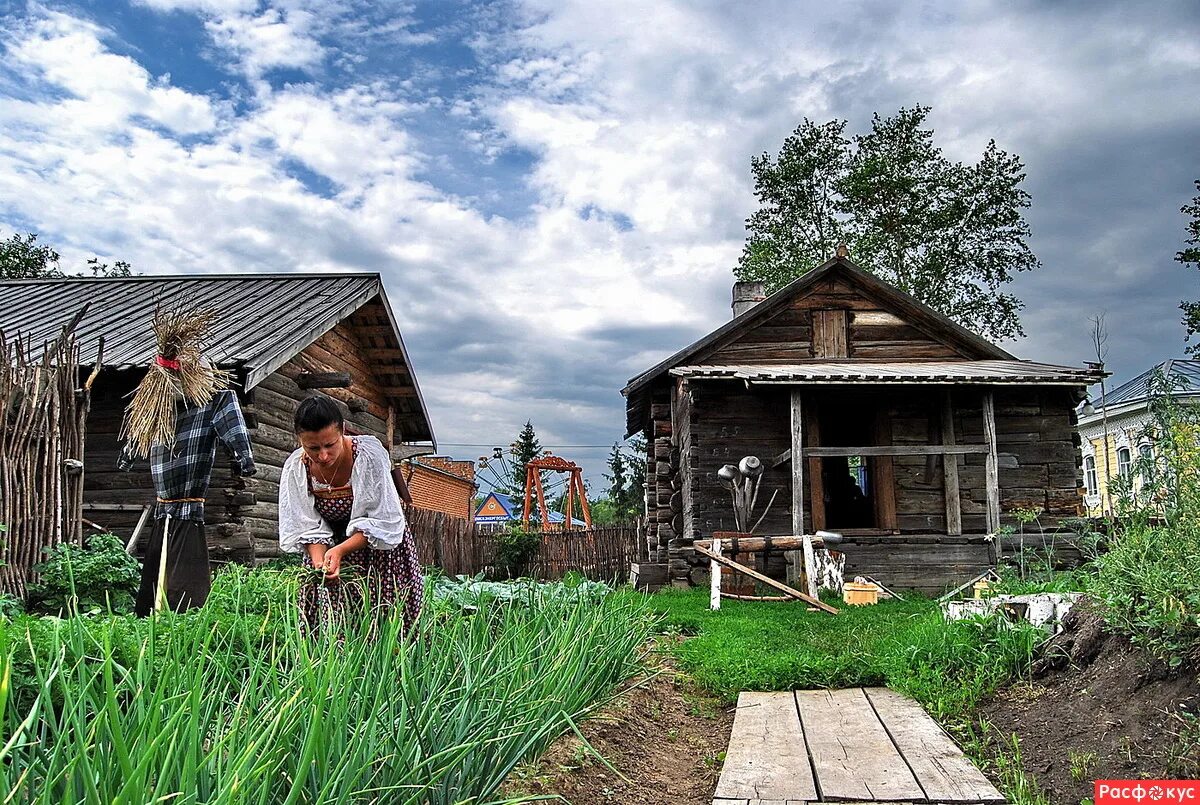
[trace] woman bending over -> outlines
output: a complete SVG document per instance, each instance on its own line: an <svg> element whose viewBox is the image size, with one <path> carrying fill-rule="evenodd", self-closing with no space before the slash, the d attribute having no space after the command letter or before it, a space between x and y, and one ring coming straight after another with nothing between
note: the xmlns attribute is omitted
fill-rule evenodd
<svg viewBox="0 0 1200 805"><path fill-rule="evenodd" d="M299 604L303 624L310 630L318 628L328 616L353 617L361 608L364 586L373 611L383 614L400 605L406 631L415 623L422 603L423 583L414 543L391 474L391 459L385 447L375 436L347 436L344 431L344 418L333 400L319 396L304 400L295 412L294 431L300 446L285 462L279 489L280 550L303 554L304 566L324 570L323 578L307 580L300 589ZM341 573L351 567L365 581L362 588L356 583L341 583Z"/></svg>

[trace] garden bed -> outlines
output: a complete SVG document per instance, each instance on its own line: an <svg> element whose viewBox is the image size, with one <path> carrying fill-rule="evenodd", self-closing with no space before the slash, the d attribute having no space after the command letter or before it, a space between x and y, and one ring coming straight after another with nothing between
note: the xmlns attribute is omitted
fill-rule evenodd
<svg viewBox="0 0 1200 805"><path fill-rule="evenodd" d="M587 744L572 733L559 738L538 761L518 768L502 791L506 796L559 795L574 805L606 805L637 802L641 805L710 805L727 746L733 718L732 710L716 697L700 688L687 674L679 673L670 657L660 653L645 675L630 681L630 687L618 698L579 726Z"/></svg>

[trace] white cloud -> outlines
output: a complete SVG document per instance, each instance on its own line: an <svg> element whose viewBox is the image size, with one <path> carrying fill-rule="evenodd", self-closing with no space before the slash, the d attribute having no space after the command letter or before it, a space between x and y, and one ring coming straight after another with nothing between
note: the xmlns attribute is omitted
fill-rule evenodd
<svg viewBox="0 0 1200 805"><path fill-rule="evenodd" d="M333 81L323 65L363 59L350 38L385 37L398 48L427 48L435 34L412 34L411 12L400 8L389 26L373 26L346 4L141 0L148 7L199 14L217 46L209 56L253 79L256 93L244 108L185 91L105 46L112 38L100 25L49 11L7 30L4 73L54 91L0 103L0 219L29 221L69 257L99 254L129 260L141 271L379 270L385 277L441 440L506 444L529 417L545 443L606 443L618 437L624 421L618 390L624 381L728 317L730 271L741 251L743 219L753 207L748 158L779 143L801 118L847 117L860 130L873 112L932 102L939 143L957 158L974 158L992 136L1025 158L1043 189L1034 209L1046 268L1027 292L1031 338L1017 353L1070 361L1069 302L1119 285L1121 305L1153 286L1136 263L1155 219L1168 220L1182 200L1145 204L1125 174L1096 194L1093 175L1112 169L1115 155L1162 186L1196 171L1154 138L1200 130L1200 114L1179 90L1197 78L1196 28L1172 16L1097 10L1088 29L1067 31L1069 16L979 4L940 15L880 2L822 12L791 2L761 3L752 16L739 7L675 2L529 2L512 10L520 25L504 33L458 32L493 71L483 84L448 87L436 81L466 68L418 63L413 74ZM484 212L471 187L457 194L444 190L439 138L499 161L513 147L534 154L532 167L512 182L533 194L532 208ZM273 88L262 78L276 67L306 71L311 83ZM426 108L443 108L449 131L424 132L415 123ZM429 80L445 98L408 100L417 78ZM332 194L306 187L309 172L329 181ZM1131 345L1145 355L1162 339ZM1160 298L1180 294L1160 281Z"/></svg>
<svg viewBox="0 0 1200 805"><path fill-rule="evenodd" d="M24 68L38 78L70 94L73 98L61 107L75 123L63 123L116 130L135 117L143 117L179 134L196 134L210 131L217 121L212 103L206 97L189 93L170 85L165 80L152 78L147 71L130 58L112 53L102 44L103 31L96 25L59 13L51 13L10 34L6 51L11 67Z"/></svg>
<svg viewBox="0 0 1200 805"><path fill-rule="evenodd" d="M221 15L206 22L206 27L218 45L231 52L239 59L242 69L248 76L257 78L269 69L278 68L310 69L320 64L325 51L314 35L315 13L301 9L283 10L270 7L260 13Z"/></svg>

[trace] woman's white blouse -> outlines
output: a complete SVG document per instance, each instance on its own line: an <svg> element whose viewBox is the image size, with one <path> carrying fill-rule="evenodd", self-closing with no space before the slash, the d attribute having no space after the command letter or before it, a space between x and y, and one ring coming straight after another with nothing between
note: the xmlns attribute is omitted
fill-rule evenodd
<svg viewBox="0 0 1200 805"><path fill-rule="evenodd" d="M391 458L381 442L374 436L356 436L357 448L349 482L354 494L350 518L346 531L347 536L359 530L366 536L370 548L383 551L393 550L401 541L407 525L399 497L391 477ZM314 497L308 489L302 449L296 449L286 461L282 472L279 501L279 532L280 550L298 554L306 543L333 544L333 531L316 510Z"/></svg>

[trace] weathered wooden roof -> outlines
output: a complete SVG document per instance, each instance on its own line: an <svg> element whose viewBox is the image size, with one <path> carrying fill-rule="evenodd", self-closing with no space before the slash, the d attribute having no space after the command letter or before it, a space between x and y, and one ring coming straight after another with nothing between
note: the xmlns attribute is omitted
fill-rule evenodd
<svg viewBox="0 0 1200 805"><path fill-rule="evenodd" d="M155 306L180 304L217 310L219 316L206 356L223 366L235 366L245 371L248 391L343 320L376 298L383 304L394 338L395 363L403 365L417 403L405 430L407 441L434 441L428 413L378 273L293 273L277 274L139 276L127 278L66 278L0 281L0 330L10 337L21 336L36 344L54 338L64 324L86 305L88 309L77 329L83 364L94 363L100 336L104 337L103 366L115 369L143 368L154 358L156 344L150 327ZM412 395L406 395L405 407L411 407Z"/></svg>
<svg viewBox="0 0 1200 805"><path fill-rule="evenodd" d="M964 363L982 362L991 363L1006 362L1014 365L1031 366L996 345L965 328L911 296L858 267L847 258L835 257L819 267L796 279L753 307L629 381L622 393L627 399L627 435L631 435L644 427L648 414L650 393L672 374L677 367L692 368L715 348L732 342L783 311L795 300L812 291L823 281L835 276L845 279L857 289L898 314L908 323L953 347L961 357L973 359ZM1034 382L978 377L971 379L946 382ZM849 371L863 372L867 359L846 362ZM788 367L765 362L747 369L764 370ZM931 382L913 373L909 382ZM882 382L865 380L825 381L826 382ZM914 362L903 361L904 366L923 363L918 357ZM1096 382L1098 375L1086 382ZM1071 381L1072 386L1081 382Z"/></svg>
<svg viewBox="0 0 1200 805"><path fill-rule="evenodd" d="M820 362L786 365L717 365L681 366L669 370L672 376L705 379L732 379L758 383L797 384L875 384L890 383L953 384L957 383L978 384L1088 385L1100 380L1100 373L1085 369L1017 360L981 360L977 361L879 362Z"/></svg>

